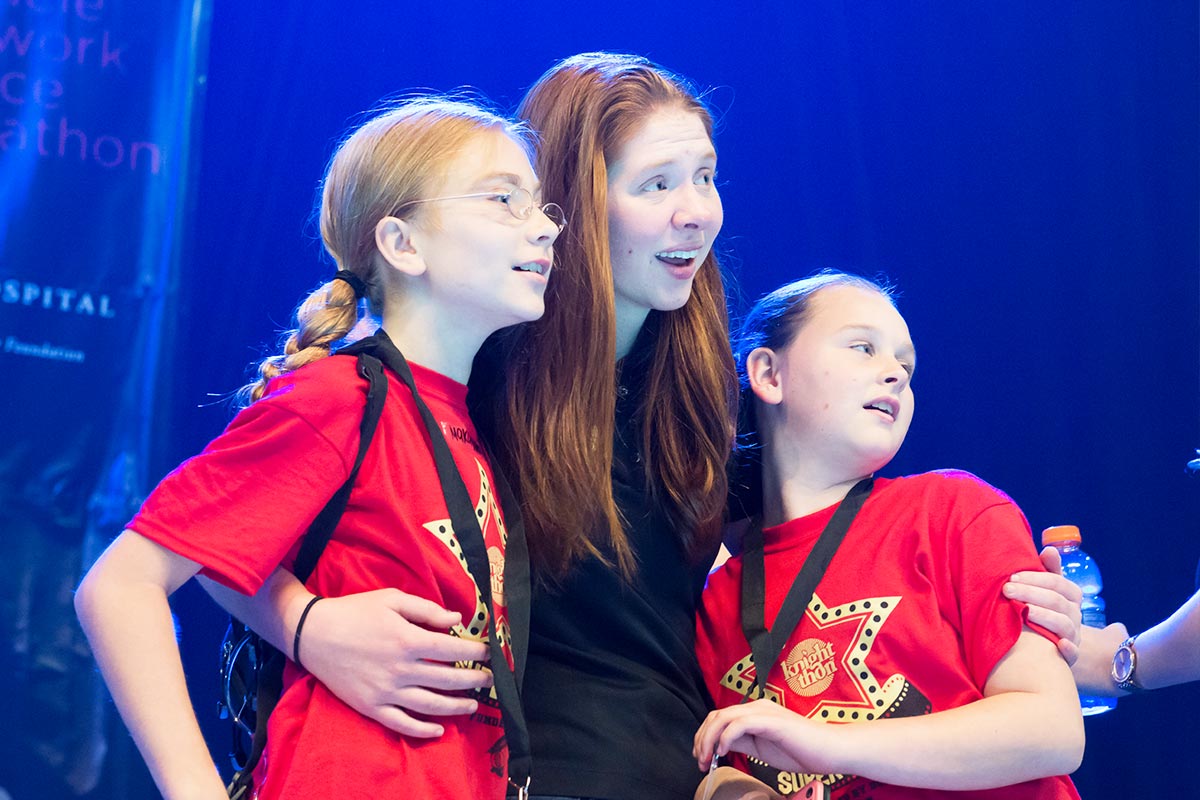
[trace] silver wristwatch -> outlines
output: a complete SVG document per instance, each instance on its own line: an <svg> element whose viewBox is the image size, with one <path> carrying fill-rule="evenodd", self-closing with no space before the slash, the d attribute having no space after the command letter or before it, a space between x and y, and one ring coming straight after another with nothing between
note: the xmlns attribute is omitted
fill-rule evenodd
<svg viewBox="0 0 1200 800"><path fill-rule="evenodd" d="M1118 689L1127 692L1137 692L1145 690L1137 681L1136 673L1137 669L1137 652L1135 648L1136 634L1122 642L1114 654L1111 670L1111 676Z"/></svg>

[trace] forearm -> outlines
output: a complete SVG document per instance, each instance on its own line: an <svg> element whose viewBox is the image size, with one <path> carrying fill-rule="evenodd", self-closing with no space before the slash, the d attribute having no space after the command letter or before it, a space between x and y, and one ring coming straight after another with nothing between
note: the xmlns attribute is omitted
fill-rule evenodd
<svg viewBox="0 0 1200 800"><path fill-rule="evenodd" d="M1073 678L1051 642L1027 629L993 668L983 688L981 699L930 715L845 724L819 723L764 699L711 712L695 735L693 752L701 769L715 753L738 751L785 770L818 774L852 774L895 785L942 790L967 790L993 788L1075 771L1082 759L1085 735Z"/></svg>
<svg viewBox="0 0 1200 800"><path fill-rule="evenodd" d="M1137 682L1146 689L1155 689L1200 679L1200 593L1199 591L1169 618L1138 636L1135 644L1137 655Z"/></svg>
<svg viewBox="0 0 1200 800"><path fill-rule="evenodd" d="M101 570L87 577L76 595L76 608L93 652L119 710L164 797L173 800L225 797L225 792L199 728L188 695L166 592L161 585L120 583Z"/></svg>
<svg viewBox="0 0 1200 800"><path fill-rule="evenodd" d="M199 575L198 581L205 590L220 606L253 630L260 636L282 652L291 656L295 628L303 609L313 595L291 572L280 568L275 570L255 595L248 596Z"/></svg>
<svg viewBox="0 0 1200 800"><path fill-rule="evenodd" d="M832 772L849 772L893 784L944 790L962 790L992 788L1075 771L1082 758L1085 734L1072 675L1050 642L1027 629L993 669L983 689L983 699L926 716L888 719L839 727L843 763L836 764Z"/></svg>
<svg viewBox="0 0 1200 800"><path fill-rule="evenodd" d="M1156 689L1200 679L1200 593L1196 593L1167 620L1138 635L1135 645L1137 656L1136 682L1145 689ZM1082 636L1079 659L1071 668L1080 693L1103 696L1122 696L1128 693L1118 689L1112 676L1113 659L1118 647L1130 635L1123 624L1115 623L1103 629L1084 628Z"/></svg>
<svg viewBox="0 0 1200 800"><path fill-rule="evenodd" d="M992 788L1075 771L1083 752L1083 723L1072 690L1064 694L1071 702L1049 703L1041 693L1006 692L961 707L921 717L897 718L837 726L841 756L834 772L859 775L891 784L942 790L963 790Z"/></svg>

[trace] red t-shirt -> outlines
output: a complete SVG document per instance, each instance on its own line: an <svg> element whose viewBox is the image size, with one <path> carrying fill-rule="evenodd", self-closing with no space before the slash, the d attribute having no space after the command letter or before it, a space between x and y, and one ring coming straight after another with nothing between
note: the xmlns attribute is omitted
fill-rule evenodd
<svg viewBox="0 0 1200 800"><path fill-rule="evenodd" d="M812 719L837 723L865 722L882 717L915 716L962 706L983 698L982 689L993 668L1014 645L1023 627L1026 606L1003 598L1000 588L1016 570L1042 570L1025 517L1009 498L967 472L945 471L894 479L879 479L814 593L802 621L792 633L768 679L768 693L785 706ZM717 708L736 705L754 686L754 664L740 622L741 557L736 557L710 576L698 617L697 655ZM833 800L908 800L912 798L1079 798L1068 777L1052 777L985 791L947 792L891 786L855 776L813 776L779 771L737 753L732 763L788 796L816 777L831 787ZM769 627L809 552L836 509L836 505L764 531L766 621Z"/></svg>
<svg viewBox="0 0 1200 800"><path fill-rule="evenodd" d="M201 573L244 593L253 594L279 564L291 565L307 526L349 475L357 453L367 385L357 373L354 357L328 357L271 382L268 394L236 416L224 433L161 481L128 527L132 530L204 566ZM507 757L499 706L490 690L479 694L480 708L472 717L441 717L446 732L437 739L412 739L389 730L350 709L312 676L287 662L283 694L270 718L267 748L256 775L263 800L373 796L502 798L505 794ZM408 388L389 371L387 403L344 513L306 586L326 598L392 586L461 613L466 625L454 632L479 641L486 613L449 520L427 434ZM506 533L488 465L466 410L466 386L412 363L418 389L440 425L472 499L487 543L501 638L507 640L503 594L503 551Z"/></svg>

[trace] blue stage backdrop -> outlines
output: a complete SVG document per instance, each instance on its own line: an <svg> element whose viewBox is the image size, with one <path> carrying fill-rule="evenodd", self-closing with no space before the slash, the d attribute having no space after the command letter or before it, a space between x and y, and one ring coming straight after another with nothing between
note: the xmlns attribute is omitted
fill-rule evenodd
<svg viewBox="0 0 1200 800"><path fill-rule="evenodd" d="M616 0L600 4L551 2L358 5L307 0L279 8L217 0L197 223L201 229L178 326L188 366L175 372L176 460L192 454L229 419L227 407L200 405L246 380L246 366L272 343L301 295L333 272L308 221L317 180L336 140L362 111L395 91L472 85L507 107L555 60L585 50L610 49L644 54L710 88L718 113L719 184L727 216L719 242L732 277L735 312L769 288L824 266L889 275L899 284L921 363L915 379L918 412L909 439L889 474L945 467L967 468L1013 495L1035 528L1074 521L1103 569L1110 615L1139 631L1163 618L1191 594L1200 547L1200 484L1182 470L1200 442L1200 270L1198 266L1198 12L1195 1L1061 3L1021 0L938 3L820 0L764 2ZM1200 687L1190 686L1121 701L1117 711L1087 722L1088 750L1076 780L1085 798L1198 796L1191 761L1200 733ZM181 615L198 700L216 696L210 658L221 619L204 599ZM213 727L214 754L221 759L225 730Z"/></svg>
<svg viewBox="0 0 1200 800"><path fill-rule="evenodd" d="M94 0L4 0L0 44L0 287L0 372L3 376L0 515L5 552L58 536L54 558L81 544L89 506L121 518L141 478L145 439L162 443L147 467L152 479L199 450L232 416L224 397L247 380L247 366L270 349L301 295L332 274L309 218L316 185L334 144L361 112L398 91L474 86L506 108L553 62L576 52L604 49L641 53L712 88L726 225L719 240L735 315L766 290L825 266L893 277L919 353L916 420L891 474L947 467L969 469L1013 495L1036 529L1076 522L1104 571L1110 616L1140 631L1164 618L1191 593L1200 549L1200 482L1182 471L1200 441L1200 11L1194 1L1046 3L1041 0L923 4L855 0L657 2L653 0L397 3L215 1L193 245L182 254L178 301L156 323L153 298L185 214L168 200L151 213L147 193L183 178L185 146L170 134L197 101L179 58L197 35L183 8L154 34L136 31L159 6ZM1076 781L1084 798L1198 796L1192 760L1200 732L1200 684L1122 700L1115 712L1087 721L1088 748ZM228 728L215 719L215 653L225 618L190 584L176 602L192 695L218 763L227 766ZM159 355L135 345L142 323L157 324ZM146 390L137 412L115 412Z"/></svg>
<svg viewBox="0 0 1200 800"><path fill-rule="evenodd" d="M109 708L74 619L70 590L89 560L118 531L145 492L158 365L172 347L171 326L164 324L192 209L193 147L204 59L207 55L207 0L5 0L0 25L0 303L0 560L6 571L0 627L6 692L0 784L16 798L79 795L101 784Z"/></svg>

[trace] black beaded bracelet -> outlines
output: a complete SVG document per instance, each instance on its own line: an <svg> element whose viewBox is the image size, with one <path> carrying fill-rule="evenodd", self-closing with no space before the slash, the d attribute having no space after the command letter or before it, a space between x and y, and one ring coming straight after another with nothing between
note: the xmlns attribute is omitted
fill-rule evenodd
<svg viewBox="0 0 1200 800"><path fill-rule="evenodd" d="M310 599L303 610L296 627L293 645L293 661L297 667L302 668L302 664L299 656L301 632L308 614L317 601L324 599L322 596L317 595Z"/></svg>

